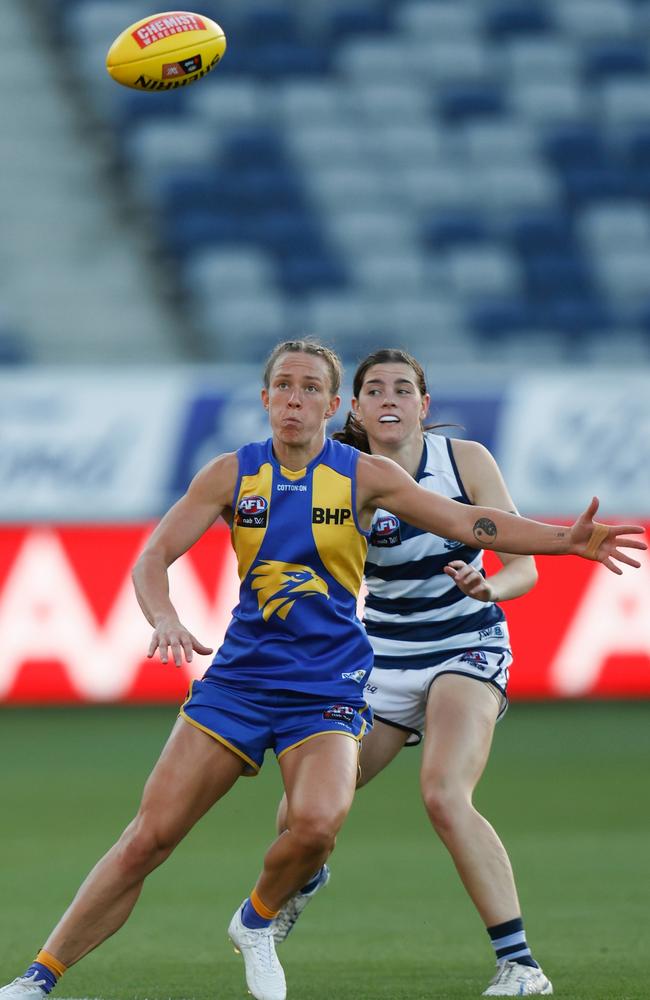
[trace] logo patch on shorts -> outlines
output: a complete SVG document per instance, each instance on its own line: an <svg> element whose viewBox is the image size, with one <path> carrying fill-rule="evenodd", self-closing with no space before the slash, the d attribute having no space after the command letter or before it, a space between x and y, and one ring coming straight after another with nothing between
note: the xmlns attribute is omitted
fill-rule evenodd
<svg viewBox="0 0 650 1000"><path fill-rule="evenodd" d="M473 650L471 651L467 651L461 658L461 662L466 662L482 670L484 670L488 665L488 659L486 653L481 650Z"/></svg>
<svg viewBox="0 0 650 1000"><path fill-rule="evenodd" d="M354 720L356 712L351 706L335 704L323 712L323 719L341 722L347 725L351 725Z"/></svg>
<svg viewBox="0 0 650 1000"><path fill-rule="evenodd" d="M341 674L342 679L349 679L354 681L358 683L362 681L365 677L366 671L362 669L360 669L350 672L345 672Z"/></svg>
<svg viewBox="0 0 650 1000"><path fill-rule="evenodd" d="M236 525L240 527L266 527L267 523L268 509L269 504L267 499L258 495L241 497L238 504L235 521Z"/></svg>
<svg viewBox="0 0 650 1000"><path fill-rule="evenodd" d="M401 544L400 523L399 519L392 515L385 515L377 518L372 526L369 544L378 547L391 547Z"/></svg>

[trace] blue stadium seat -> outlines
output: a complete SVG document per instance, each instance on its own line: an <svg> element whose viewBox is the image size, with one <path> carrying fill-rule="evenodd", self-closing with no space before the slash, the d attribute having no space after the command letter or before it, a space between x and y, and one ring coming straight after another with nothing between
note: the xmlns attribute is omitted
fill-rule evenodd
<svg viewBox="0 0 650 1000"><path fill-rule="evenodd" d="M464 83L458 82L445 84L438 91L436 105L437 112L443 121L450 124L454 124L482 116L499 116L505 114L506 102L502 89L498 83L483 81L478 83L470 82Z"/></svg>
<svg viewBox="0 0 650 1000"><path fill-rule="evenodd" d="M539 328L541 324L539 310L523 298L516 298L492 299L474 302L467 307L467 318L470 328L490 341L499 340L512 333L516 333L523 330Z"/></svg>
<svg viewBox="0 0 650 1000"><path fill-rule="evenodd" d="M283 160L284 156L284 149L282 140L276 129L266 125L250 124L252 125L233 128L228 134L223 156L223 164L232 167L240 167L247 164L266 164Z"/></svg>
<svg viewBox="0 0 650 1000"><path fill-rule="evenodd" d="M517 35L533 35L546 33L553 28L553 20L548 10L543 4L531 3L526 0L506 0L506 2L490 6L487 11L485 18L485 28L491 38L499 41Z"/></svg>
<svg viewBox="0 0 650 1000"><path fill-rule="evenodd" d="M567 214L553 211L525 211L516 214L510 219L505 229L505 235L519 251L523 255L528 255L550 250L561 251L573 240L571 221Z"/></svg>
<svg viewBox="0 0 650 1000"><path fill-rule="evenodd" d="M296 41L298 34L298 23L293 9L283 4L265 3L244 8L240 30L252 40L268 43L278 43L282 45Z"/></svg>
<svg viewBox="0 0 650 1000"><path fill-rule="evenodd" d="M341 289L346 287L348 283L346 271L341 260L336 256L323 252L319 254L311 252L308 256L300 252L286 254L279 260L278 280L282 288L290 295L302 295L317 289Z"/></svg>
<svg viewBox="0 0 650 1000"><path fill-rule="evenodd" d="M336 5L329 13L327 28L330 42L335 43L346 37L376 33L388 31L390 24L389 5L372 3L345 3Z"/></svg>
<svg viewBox="0 0 650 1000"><path fill-rule="evenodd" d="M564 252L544 252L527 255L524 259L524 267L529 291L532 298L536 300L545 300L547 296L563 296L569 293L591 295L594 283L590 269L584 256L568 250Z"/></svg>
<svg viewBox="0 0 650 1000"><path fill-rule="evenodd" d="M562 170L568 167L588 167L594 165L604 165L608 159L609 151L601 130L597 125L590 122L577 122L573 123L562 123L556 126L550 125L547 129L543 138L543 151L549 161Z"/></svg>
<svg viewBox="0 0 650 1000"><path fill-rule="evenodd" d="M300 76L321 76L329 70L331 61L330 50L320 45L303 42L292 43L276 41L268 43L265 41L250 49L250 59L254 67L253 71L257 77L266 80L279 80L287 77Z"/></svg>
<svg viewBox="0 0 650 1000"><path fill-rule="evenodd" d="M612 312L608 305L599 298L589 298L572 295L545 302L540 305L541 320L547 327L558 329L574 337L586 337L592 332L604 331L613 328L614 322Z"/></svg>
<svg viewBox="0 0 650 1000"><path fill-rule="evenodd" d="M612 76L635 75L647 73L650 65L650 61L647 44L642 41L633 39L606 40L594 42L585 53L585 69L586 75L589 80L597 81L603 78Z"/></svg>
<svg viewBox="0 0 650 1000"><path fill-rule="evenodd" d="M312 255L321 253L322 247L322 233L314 218L307 212L300 212L296 210L277 210L272 207L268 212L257 214L251 217L251 228L255 235L255 241L270 250L281 255L296 254Z"/></svg>
<svg viewBox="0 0 650 1000"><path fill-rule="evenodd" d="M252 223L234 212L218 212L202 210L186 210L182 208L175 211L171 205L165 216L160 219L159 224L163 244L167 252L180 258L201 248L223 244L234 245L241 244L254 239L255 231Z"/></svg>
<svg viewBox="0 0 650 1000"><path fill-rule="evenodd" d="M564 170L562 178L568 203L574 205L592 202L600 199L623 198L634 197L637 192L631 174L624 166L619 164L606 163L589 166L570 166Z"/></svg>
<svg viewBox="0 0 650 1000"><path fill-rule="evenodd" d="M443 210L432 214L422 225L422 237L425 245L437 251L464 244L477 244L486 239L488 234L488 228L484 220L474 211L460 209L456 211Z"/></svg>

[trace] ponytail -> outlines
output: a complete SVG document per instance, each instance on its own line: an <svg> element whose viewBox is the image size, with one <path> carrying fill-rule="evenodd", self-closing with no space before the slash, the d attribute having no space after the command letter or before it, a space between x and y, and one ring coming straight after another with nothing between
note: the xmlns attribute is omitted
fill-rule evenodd
<svg viewBox="0 0 650 1000"><path fill-rule="evenodd" d="M371 453L368 437L366 431L351 409L347 416L343 429L332 434L333 439L356 448L360 451L369 454Z"/></svg>

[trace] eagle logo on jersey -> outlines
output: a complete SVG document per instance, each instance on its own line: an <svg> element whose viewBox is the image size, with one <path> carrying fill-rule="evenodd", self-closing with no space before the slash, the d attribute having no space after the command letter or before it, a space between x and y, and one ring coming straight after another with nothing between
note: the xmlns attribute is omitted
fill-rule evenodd
<svg viewBox="0 0 650 1000"><path fill-rule="evenodd" d="M257 591L259 608L266 622L275 613L284 620L297 600L319 594L329 599L328 584L308 566L271 560L263 560L255 566L251 572L252 580L252 589Z"/></svg>

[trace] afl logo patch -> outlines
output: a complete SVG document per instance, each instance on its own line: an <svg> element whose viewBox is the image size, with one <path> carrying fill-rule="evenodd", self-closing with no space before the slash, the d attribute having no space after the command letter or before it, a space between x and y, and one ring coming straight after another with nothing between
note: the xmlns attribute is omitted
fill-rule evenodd
<svg viewBox="0 0 650 1000"><path fill-rule="evenodd" d="M398 519L392 515L384 515L377 518L372 526L370 544L379 547L387 547L401 544L400 523Z"/></svg>
<svg viewBox="0 0 650 1000"><path fill-rule="evenodd" d="M323 712L323 719L341 723L350 727L353 722L356 714L355 709L347 705L335 704Z"/></svg>
<svg viewBox="0 0 650 1000"><path fill-rule="evenodd" d="M241 498L237 506L236 521L237 526L242 527L266 527L267 523L268 510L269 504L267 499L258 495L254 495Z"/></svg>

